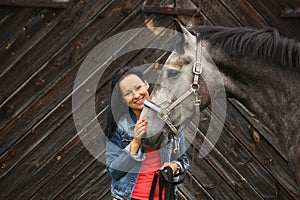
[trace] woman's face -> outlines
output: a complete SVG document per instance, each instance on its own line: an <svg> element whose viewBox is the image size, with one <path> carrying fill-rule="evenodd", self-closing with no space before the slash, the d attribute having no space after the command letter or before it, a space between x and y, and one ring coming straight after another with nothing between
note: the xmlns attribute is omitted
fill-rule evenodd
<svg viewBox="0 0 300 200"><path fill-rule="evenodd" d="M135 74L130 74L122 79L119 84L120 89L123 99L127 105L131 108L133 112L141 112L144 107L144 102L149 96L148 87L149 89L149 83L145 82Z"/></svg>

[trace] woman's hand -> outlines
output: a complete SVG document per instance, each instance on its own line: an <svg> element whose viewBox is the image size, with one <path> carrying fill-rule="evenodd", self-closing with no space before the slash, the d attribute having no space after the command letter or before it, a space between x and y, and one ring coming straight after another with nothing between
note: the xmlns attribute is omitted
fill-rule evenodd
<svg viewBox="0 0 300 200"><path fill-rule="evenodd" d="M166 167L168 166L172 169L173 173L174 176L177 172L178 170L178 164L173 162L165 162L161 168L160 170L162 170Z"/></svg>
<svg viewBox="0 0 300 200"><path fill-rule="evenodd" d="M138 120L135 126L134 131L134 137L131 143L130 153L132 154L136 154L138 150L142 143L141 139L144 134L145 133L147 128L148 122L144 120Z"/></svg>
<svg viewBox="0 0 300 200"><path fill-rule="evenodd" d="M141 139L143 135L146 131L148 123L147 121L143 120L138 120L135 126L134 131L134 138L133 140L139 145L141 145Z"/></svg>

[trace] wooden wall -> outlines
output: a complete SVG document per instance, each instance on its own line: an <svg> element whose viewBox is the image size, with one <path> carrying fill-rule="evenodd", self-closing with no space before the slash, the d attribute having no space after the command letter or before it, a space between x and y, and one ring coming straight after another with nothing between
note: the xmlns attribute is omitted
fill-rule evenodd
<svg viewBox="0 0 300 200"><path fill-rule="evenodd" d="M105 170L105 165L92 156L82 143L78 134L90 136L97 135L96 122L104 126L107 106L110 97L108 93L111 77L117 70L126 65L136 66L154 62L147 72L156 75L167 56L166 52L154 49L136 50L115 59L97 84L96 99L97 118L84 121L80 132L75 128L72 112L72 98L74 82L81 64L94 47L116 34L134 28L160 26L173 29L174 25L170 15L146 14L141 9L144 2L136 0L115 1L111 0L76 0L69 3L65 9L29 7L0 7L0 167L0 199L110 199L110 178ZM179 188L181 199L299 199L299 188L287 164L286 155L278 138L270 133L235 101L231 99L228 104L226 124L218 143L211 153L205 158L198 157L202 139L206 131L211 113L209 108L202 112L203 118L197 137L187 152L192 164L185 181ZM275 27L285 36L300 39L300 18L284 18L280 16L290 1L276 0L239 0L235 1L221 0L203 1L201 1L201 15L195 18L195 23L210 25L237 26L247 26L259 28ZM173 0L160 1L160 6L174 5ZM90 93L89 88L83 88L83 92ZM177 2L178 7L185 6ZM87 103L95 99L86 99Z"/></svg>

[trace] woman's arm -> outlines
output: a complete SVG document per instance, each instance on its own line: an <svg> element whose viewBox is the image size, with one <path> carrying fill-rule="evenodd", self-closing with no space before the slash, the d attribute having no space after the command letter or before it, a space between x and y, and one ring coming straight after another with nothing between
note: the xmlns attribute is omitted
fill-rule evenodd
<svg viewBox="0 0 300 200"><path fill-rule="evenodd" d="M131 143L130 143L124 147L124 145L122 142L123 138L121 136L120 131L116 131L115 135L110 139L106 138L106 160L107 170L112 177L116 180L118 180L129 172L137 172L137 168L145 158L145 156L142 152L142 150L140 147L136 154L132 154L130 153Z"/></svg>

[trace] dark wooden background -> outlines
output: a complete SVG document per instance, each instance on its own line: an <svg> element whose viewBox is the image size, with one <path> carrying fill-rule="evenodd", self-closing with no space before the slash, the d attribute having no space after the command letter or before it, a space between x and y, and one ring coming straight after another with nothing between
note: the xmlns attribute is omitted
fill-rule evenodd
<svg viewBox="0 0 300 200"><path fill-rule="evenodd" d="M105 169L105 165L92 156L82 143L77 133L72 114L72 96L74 81L82 62L95 46L118 33L135 28L159 26L174 29L173 17L179 17L184 21L191 21L201 25L244 26L258 28L275 27L282 35L300 40L299 0L200 0L201 14L195 18L142 12L142 7L145 2L136 0L75 0L68 3L65 8L52 8L29 5L7 6L0 6L0 157L0 199L6 200L23 199L110 199L110 178ZM232 99L228 99L227 115L224 129L216 146L210 154L204 158L198 157L202 137L206 131L211 113L209 107L202 112L202 122L196 137L187 153L191 161L191 165L184 183L179 186L179 194L181 199L299 199L299 188L288 166L286 156L280 136L271 133L238 103ZM96 110L99 117L83 123L80 134L95 130L93 123L98 121L104 127L107 106L110 97L108 93L111 77L118 69L127 65L137 66L149 63L154 63L147 72L155 75L159 74L159 68L168 56L166 52L153 49L140 49L115 59L97 85L96 100ZM174 0L159 1L159 6L174 6ZM178 1L176 7L187 6ZM184 1L190 3L189 8L195 7L192 2ZM149 0L148 4L157 5ZM88 87L83 92L90 92Z"/></svg>

